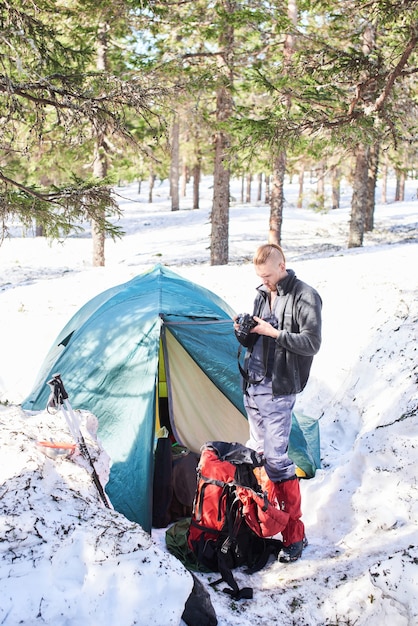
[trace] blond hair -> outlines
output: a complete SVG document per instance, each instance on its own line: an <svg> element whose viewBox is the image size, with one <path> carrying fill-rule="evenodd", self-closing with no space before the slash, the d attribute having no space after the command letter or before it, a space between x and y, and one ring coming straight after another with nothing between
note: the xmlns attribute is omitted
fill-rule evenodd
<svg viewBox="0 0 418 626"><path fill-rule="evenodd" d="M285 263L285 257L284 253L282 249L279 245L275 244L262 244L256 251L254 255L253 260L254 265L262 265L266 263L271 254L278 254L280 258L279 261Z"/></svg>

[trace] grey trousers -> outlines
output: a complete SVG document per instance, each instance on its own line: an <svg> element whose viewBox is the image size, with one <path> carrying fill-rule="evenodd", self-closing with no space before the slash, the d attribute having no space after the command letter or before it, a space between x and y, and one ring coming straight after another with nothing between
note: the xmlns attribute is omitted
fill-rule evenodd
<svg viewBox="0 0 418 626"><path fill-rule="evenodd" d="M244 404L249 421L250 435L246 446L263 453L266 460L266 471L270 479L274 482L278 482L289 479L295 476L295 466L288 455L288 448L292 417L292 412L296 399L296 395L280 396L273 396L271 380L265 379L261 383L249 386L244 396Z"/></svg>

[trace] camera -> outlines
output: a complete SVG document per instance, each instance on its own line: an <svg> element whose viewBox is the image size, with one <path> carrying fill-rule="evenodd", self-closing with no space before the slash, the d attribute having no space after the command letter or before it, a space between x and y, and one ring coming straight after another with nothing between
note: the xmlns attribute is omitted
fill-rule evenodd
<svg viewBox="0 0 418 626"><path fill-rule="evenodd" d="M244 313L246 314L239 314L235 321L239 325L239 329L235 331L237 337L241 342L246 340L250 333L251 329L258 325L254 318L250 314Z"/></svg>

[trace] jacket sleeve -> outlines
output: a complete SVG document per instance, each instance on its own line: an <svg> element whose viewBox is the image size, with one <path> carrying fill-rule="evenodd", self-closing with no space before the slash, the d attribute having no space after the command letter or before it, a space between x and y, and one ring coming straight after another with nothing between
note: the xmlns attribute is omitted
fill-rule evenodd
<svg viewBox="0 0 418 626"><path fill-rule="evenodd" d="M292 313L292 320L287 324L285 319L284 329L280 333L276 341L277 344L286 350L302 356L314 356L319 350L321 344L322 312L322 301L318 293L314 289L301 282L301 287L295 295Z"/></svg>

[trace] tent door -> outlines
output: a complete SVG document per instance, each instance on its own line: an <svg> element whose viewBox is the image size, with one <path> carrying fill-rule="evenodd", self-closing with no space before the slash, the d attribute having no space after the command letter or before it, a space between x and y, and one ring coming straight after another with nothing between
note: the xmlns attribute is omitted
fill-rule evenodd
<svg viewBox="0 0 418 626"><path fill-rule="evenodd" d="M154 463L152 519L152 527L157 528L167 527L170 523L191 515L192 505L196 487L196 470L199 458L197 454L188 451L183 447L173 443L174 437L170 419L168 391L165 362L165 352L163 348L163 339L160 337L158 373L158 378L156 382L156 436L164 426L169 434L168 438L160 436L157 440Z"/></svg>
<svg viewBox="0 0 418 626"><path fill-rule="evenodd" d="M160 336L158 371L158 378L156 382L156 433L158 433L161 428L166 427L171 437L172 431L170 420L166 374L164 354L162 339Z"/></svg>

